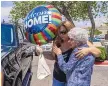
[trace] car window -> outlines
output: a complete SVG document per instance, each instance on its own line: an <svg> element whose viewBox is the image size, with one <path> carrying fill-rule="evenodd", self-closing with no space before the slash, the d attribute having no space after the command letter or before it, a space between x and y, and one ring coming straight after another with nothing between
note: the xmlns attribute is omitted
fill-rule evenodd
<svg viewBox="0 0 108 86"><path fill-rule="evenodd" d="M13 32L14 32L11 26L10 27L5 25L2 25L1 28L1 44L4 45L8 45L8 46L12 45L14 40L13 36L14 36Z"/></svg>

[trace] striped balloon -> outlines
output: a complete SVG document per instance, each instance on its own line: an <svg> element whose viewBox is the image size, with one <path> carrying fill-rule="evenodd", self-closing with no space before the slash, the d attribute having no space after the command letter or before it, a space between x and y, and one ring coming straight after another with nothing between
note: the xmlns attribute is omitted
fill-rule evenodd
<svg viewBox="0 0 108 86"><path fill-rule="evenodd" d="M56 35L57 30L60 25L62 21L61 15L59 11L51 5L42 5L40 6L39 6L35 8L31 11L30 12L26 17L24 22L25 24L25 30L26 28L25 32L26 30L25 35L27 40L32 43L40 45L45 44L54 39ZM45 19L42 20L42 18L43 18ZM49 15L51 16L46 16ZM38 18L37 20L35 19ZM37 21L38 19L39 21ZM41 19L42 21L40 21ZM45 17L42 17L43 16Z"/></svg>

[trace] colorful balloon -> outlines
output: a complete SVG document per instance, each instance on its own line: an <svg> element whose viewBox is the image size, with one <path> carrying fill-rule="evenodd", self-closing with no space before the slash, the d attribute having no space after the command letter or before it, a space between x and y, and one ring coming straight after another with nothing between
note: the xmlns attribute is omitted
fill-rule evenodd
<svg viewBox="0 0 108 86"><path fill-rule="evenodd" d="M26 30L25 35L26 37L29 42L40 45L48 43L49 41L54 39L56 35L57 30L60 25L62 21L62 17L59 11L51 5L43 5L39 6L31 10L26 17L24 21L25 27L25 32Z"/></svg>

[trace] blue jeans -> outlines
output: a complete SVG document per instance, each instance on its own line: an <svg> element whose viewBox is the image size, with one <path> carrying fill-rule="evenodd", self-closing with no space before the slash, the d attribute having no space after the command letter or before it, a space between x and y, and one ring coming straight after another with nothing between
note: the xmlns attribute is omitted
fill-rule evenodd
<svg viewBox="0 0 108 86"><path fill-rule="evenodd" d="M57 80L54 78L53 79L53 85L51 86L66 86L66 83L65 82L61 82Z"/></svg>

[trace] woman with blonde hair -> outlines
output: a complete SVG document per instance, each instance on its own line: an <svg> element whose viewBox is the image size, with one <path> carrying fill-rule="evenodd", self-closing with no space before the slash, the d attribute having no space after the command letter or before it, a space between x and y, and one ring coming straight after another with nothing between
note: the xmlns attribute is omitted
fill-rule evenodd
<svg viewBox="0 0 108 86"><path fill-rule="evenodd" d="M58 30L58 35L55 40L54 43L54 45L56 45L61 49L63 57L64 57L64 61L67 62L68 62L70 55L71 54L73 50L72 45L68 42L69 40L68 34L67 34L71 29L75 27L71 22L67 21L66 21L62 23ZM66 75L65 74L59 67L57 59L56 60L54 65L53 78L53 86L65 86L66 82ZM75 53L76 57L78 58L82 58L88 54L88 53L92 53L95 57L99 57L99 56L101 52L98 48L94 47L90 42L87 42L87 45L90 47L86 47L78 48L79 51ZM55 53L54 56L55 57L56 57Z"/></svg>

